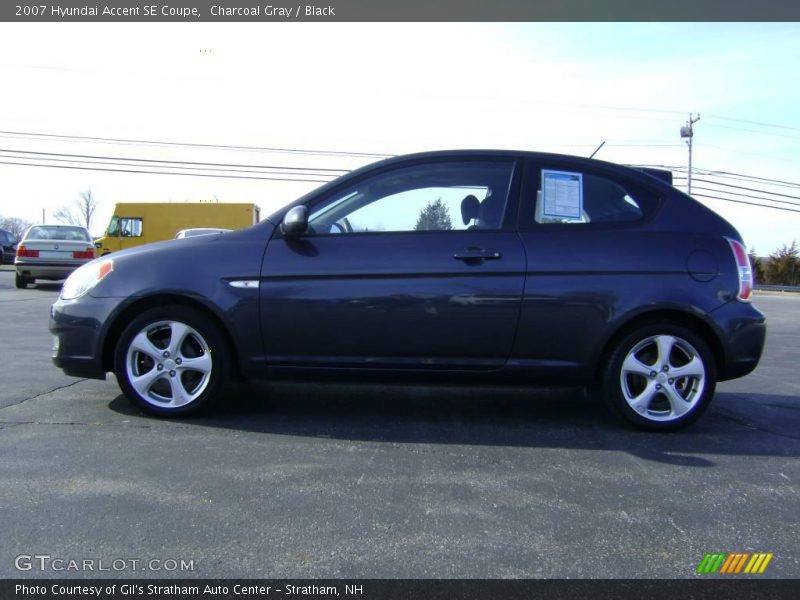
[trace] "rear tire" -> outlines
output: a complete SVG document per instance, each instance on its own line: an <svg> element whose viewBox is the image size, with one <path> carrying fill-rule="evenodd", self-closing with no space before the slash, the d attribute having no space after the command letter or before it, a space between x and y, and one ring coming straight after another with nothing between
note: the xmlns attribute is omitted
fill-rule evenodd
<svg viewBox="0 0 800 600"><path fill-rule="evenodd" d="M19 289L26 289L29 282L29 280L18 273L15 276L15 287Z"/></svg>
<svg viewBox="0 0 800 600"><path fill-rule="evenodd" d="M230 372L230 350L222 331L210 317L195 309L180 305L167 305L150 309L133 319L120 336L115 353L114 370L121 389L131 402L146 413L161 417L179 417L197 414L208 409L218 401Z"/></svg>
<svg viewBox="0 0 800 600"><path fill-rule="evenodd" d="M603 380L604 398L614 412L638 428L651 431L671 431L686 427L698 419L707 408L714 394L716 383L716 363L707 343L690 329L676 323L660 322L641 326L619 340L612 351L605 369Z"/></svg>

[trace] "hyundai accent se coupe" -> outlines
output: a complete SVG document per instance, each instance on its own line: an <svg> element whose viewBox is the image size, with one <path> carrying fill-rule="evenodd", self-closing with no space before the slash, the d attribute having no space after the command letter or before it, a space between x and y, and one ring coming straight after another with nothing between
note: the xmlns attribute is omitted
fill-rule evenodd
<svg viewBox="0 0 800 600"><path fill-rule="evenodd" d="M720 216L670 185L670 173L641 170L578 157L507 151L449 151L392 158L347 174L325 185L250 228L229 233L142 246L93 261L70 276L51 312L50 330L57 337L53 362L69 375L102 379L112 370L126 396L142 410L157 416L184 416L213 405L227 379L371 374L405 380L417 377L596 387L613 410L638 427L654 430L676 429L695 421L708 406L718 381L745 376L757 366L765 340L765 318L750 302L753 274L739 233Z"/></svg>

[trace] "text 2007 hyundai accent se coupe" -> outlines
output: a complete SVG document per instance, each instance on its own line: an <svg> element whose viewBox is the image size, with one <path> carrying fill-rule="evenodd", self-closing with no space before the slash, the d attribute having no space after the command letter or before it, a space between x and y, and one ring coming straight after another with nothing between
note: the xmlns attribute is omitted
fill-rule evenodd
<svg viewBox="0 0 800 600"><path fill-rule="evenodd" d="M765 340L765 317L750 304L753 276L739 233L718 215L668 184L669 176L571 156L504 151L454 151L419 154L385 160L332 181L250 228L230 233L148 245L95 260L72 274L52 308L50 328L58 340L53 361L69 375L98 378L113 370L125 395L145 412L162 416L186 415L213 404L227 378L379 373L397 379L423 374L537 384L600 387L610 407L635 425L652 430L675 429L693 422L708 406L718 381L740 377L756 368Z"/></svg>

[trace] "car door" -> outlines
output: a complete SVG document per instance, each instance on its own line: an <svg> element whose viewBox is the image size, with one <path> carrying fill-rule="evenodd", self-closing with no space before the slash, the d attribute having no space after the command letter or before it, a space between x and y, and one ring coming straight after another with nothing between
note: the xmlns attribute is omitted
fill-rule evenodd
<svg viewBox="0 0 800 600"><path fill-rule="evenodd" d="M666 283L654 275L660 272L680 272L670 257L685 256L668 243L671 236L649 231L645 225L660 201L654 191L629 175L581 161L550 158L527 161L520 200L519 230L527 255L527 271L523 306L511 365L525 367L531 375L541 380L570 379L579 385L594 375L594 362L616 319L640 305L646 289Z"/></svg>
<svg viewBox="0 0 800 600"><path fill-rule="evenodd" d="M260 299L265 351L271 366L308 366L362 368L457 369L485 370L498 368L506 362L513 344L523 290L525 255L515 228L519 168L514 160L493 158L415 162L384 168L309 201L309 227L306 234L294 239L283 238L278 227L267 247L262 265Z"/></svg>

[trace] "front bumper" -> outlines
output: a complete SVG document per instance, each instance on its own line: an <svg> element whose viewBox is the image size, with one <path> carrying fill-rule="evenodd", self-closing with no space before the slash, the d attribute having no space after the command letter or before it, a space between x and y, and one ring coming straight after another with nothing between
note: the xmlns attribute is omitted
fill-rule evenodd
<svg viewBox="0 0 800 600"><path fill-rule="evenodd" d="M103 343L106 338L108 325L111 321L111 317L119 307L122 298L96 298L88 294L78 299L67 301L59 299L51 308L49 327L50 332L59 339L55 345L52 359L54 364L70 376L97 379L105 379L106 368L103 363Z"/></svg>

